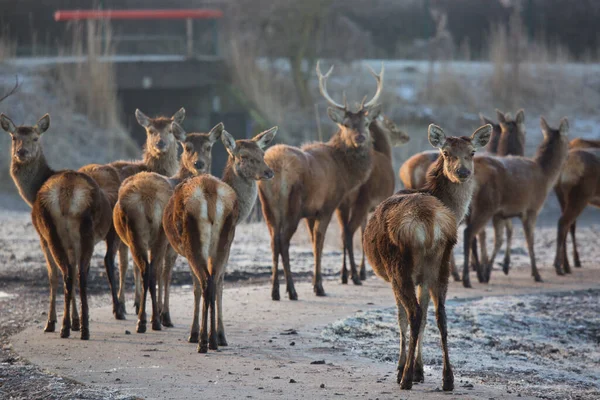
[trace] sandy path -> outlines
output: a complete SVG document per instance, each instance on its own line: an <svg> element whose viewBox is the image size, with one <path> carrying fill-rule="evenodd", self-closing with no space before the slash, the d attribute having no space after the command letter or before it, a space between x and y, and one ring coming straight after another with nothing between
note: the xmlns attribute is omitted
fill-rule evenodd
<svg viewBox="0 0 600 400"><path fill-rule="evenodd" d="M321 332L328 324L359 311L387 307L394 304L391 291L385 283L373 277L363 287L343 286L336 281L326 281L327 298L317 298L312 295L310 285L304 282L297 285L300 301L294 302L285 299L274 303L269 298L270 291L266 286L230 288L225 291L225 319L230 346L206 355L196 353L196 345L187 343L188 327L191 322L192 295L189 287L180 288L173 294L171 311L176 328L144 334L135 334L135 318L131 314L128 321L113 321L109 306L91 310L91 338L89 342L79 341L76 334L69 340L60 339L57 334L43 334L41 324L27 329L11 339L16 351L30 361L58 374L72 378L84 383L148 398L182 399L202 396L232 398L372 398L443 399L466 398L481 399L518 397L518 393L470 379L461 380L460 370L455 370L456 389L452 395L439 392L441 371L426 366L426 384L415 385L413 392L400 392L395 380L395 369L392 363L379 363L353 354L349 349L337 348L322 339ZM580 269L572 277L560 278L546 271L544 284L534 284L526 270L513 271L509 278L497 273L489 286L477 285L472 291L452 282L449 299L527 293L536 293L600 287L597 269ZM287 329L296 329L298 335L281 335ZM325 360L326 365L310 365L316 360ZM426 352L441 352L437 348L425 348ZM473 388L462 387L469 381Z"/></svg>

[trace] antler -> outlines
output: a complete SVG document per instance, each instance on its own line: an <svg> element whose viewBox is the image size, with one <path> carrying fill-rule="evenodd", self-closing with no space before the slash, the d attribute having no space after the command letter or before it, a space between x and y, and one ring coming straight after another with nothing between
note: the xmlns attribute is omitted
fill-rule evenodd
<svg viewBox="0 0 600 400"><path fill-rule="evenodd" d="M327 79L333 70L333 64L325 75L322 74L320 68L320 61L317 61L316 68L317 75L319 80L319 88L320 92L330 105L340 110L345 111L347 110L347 105L345 95L344 96L344 105L342 105L333 100L328 93L326 83L327 83Z"/></svg>
<svg viewBox="0 0 600 400"><path fill-rule="evenodd" d="M2 97L0 98L0 102L1 102L16 92L20 84L18 80L18 76L19 75L15 76L16 82L14 87L6 94Z"/></svg>
<svg viewBox="0 0 600 400"><path fill-rule="evenodd" d="M382 92L383 87L384 69L384 65L382 61L380 74L376 74L374 70L369 66L368 67L371 73L375 78L377 82L377 89L375 94L373 98L369 102L365 103L366 95L362 101L359 110L367 109L374 106L377 102Z"/></svg>

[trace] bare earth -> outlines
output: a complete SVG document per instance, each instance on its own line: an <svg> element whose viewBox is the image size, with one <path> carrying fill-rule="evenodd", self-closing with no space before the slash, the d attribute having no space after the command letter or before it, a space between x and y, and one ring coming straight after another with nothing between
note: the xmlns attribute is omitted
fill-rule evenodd
<svg viewBox="0 0 600 400"><path fill-rule="evenodd" d="M512 398L591 399L600 397L600 324L597 306L600 299L600 268L597 241L600 225L579 223L578 238L584 267L568 277L557 277L551 265L554 254L555 219L536 231L537 260L545 283L537 284L531 280L521 225L516 225L512 274L505 276L497 268L489 285L478 284L473 274L474 289L464 290L460 283L451 282L448 298L450 353L454 366L456 390L451 394L441 392L441 351L438 344L438 332L430 316L424 349L426 383L415 385L412 392L401 392L396 382L397 336L393 296L387 283L371 276L362 287L340 285L337 274L340 263L338 229L334 222L329 229L324 260L327 298L315 298L308 282L313 258L303 228L297 233L291 256L300 300L292 303L284 296L280 302L270 301L270 287L264 283L270 272L270 253L267 229L262 223L239 226L230 261L224 307L228 346L204 355L196 353L196 345L187 342L192 311L191 287L186 262L178 260L175 277L176 287L171 298L171 314L176 327L143 334L135 334L135 316L129 313L127 321L114 321L108 306L107 286L101 265L103 246L99 244L92 265L91 341L80 341L76 331L66 340L42 331L47 305L47 280L42 256L28 213L1 211L0 220L0 337L3 346L0 368L0 398L153 398L306 398L499 399ZM131 294L126 305L133 310Z"/></svg>

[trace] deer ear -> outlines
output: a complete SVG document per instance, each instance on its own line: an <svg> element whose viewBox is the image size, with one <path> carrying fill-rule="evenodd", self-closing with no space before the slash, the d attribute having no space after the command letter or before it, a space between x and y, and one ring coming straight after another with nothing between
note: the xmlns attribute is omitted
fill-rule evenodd
<svg viewBox="0 0 600 400"><path fill-rule="evenodd" d="M569 123L567 118L565 117L561 119L559 127L559 131L562 136L568 136L569 132Z"/></svg>
<svg viewBox="0 0 600 400"><path fill-rule="evenodd" d="M477 129L472 135L471 140L472 144L475 149L482 148L486 146L490 139L493 128L491 124L487 124Z"/></svg>
<svg viewBox="0 0 600 400"><path fill-rule="evenodd" d="M172 117L173 121L177 122L178 124L182 124L182 123L185 118L185 110L182 106Z"/></svg>
<svg viewBox="0 0 600 400"><path fill-rule="evenodd" d="M497 116L498 122L502 124L502 123L506 123L506 119L504 113L501 111L497 109L495 111Z"/></svg>
<svg viewBox="0 0 600 400"><path fill-rule="evenodd" d="M49 128L50 124L50 118L49 114L45 114L44 116L39 119L35 126L36 130L41 134L45 132Z"/></svg>
<svg viewBox="0 0 600 400"><path fill-rule="evenodd" d="M172 122L171 126L172 132L175 137L178 141L182 142L184 141L186 137L186 133L182 127L176 122Z"/></svg>
<svg viewBox="0 0 600 400"><path fill-rule="evenodd" d="M225 147L228 152L232 157L235 155L236 149L236 142L234 138L225 130L223 130L221 135L221 139Z"/></svg>
<svg viewBox="0 0 600 400"><path fill-rule="evenodd" d="M525 120L524 110L522 109L521 109L517 111L515 119L517 124L523 124Z"/></svg>
<svg viewBox="0 0 600 400"><path fill-rule="evenodd" d="M327 111L330 119L337 124L342 124L343 118L344 117L341 110L336 109L331 107L328 107Z"/></svg>
<svg viewBox="0 0 600 400"><path fill-rule="evenodd" d="M12 120L9 117L2 113L1 115L0 113L0 126L1 126L3 130L11 134L16 130L16 127Z"/></svg>
<svg viewBox="0 0 600 400"><path fill-rule="evenodd" d="M548 131L549 133L550 128L547 122L543 116L541 116L540 119L540 125L541 129L544 134L545 135Z"/></svg>
<svg viewBox="0 0 600 400"><path fill-rule="evenodd" d="M209 135L209 140L212 144L213 143L218 140L221 136L224 130L224 125L221 121L211 129L208 135Z"/></svg>
<svg viewBox="0 0 600 400"><path fill-rule="evenodd" d="M481 113L479 113L479 117L482 124L491 124L493 127L494 123L494 122L487 117Z"/></svg>
<svg viewBox="0 0 600 400"><path fill-rule="evenodd" d="M253 139L261 149L263 149L271 143L275 136L278 130L277 126L274 127L269 129L255 136Z"/></svg>
<svg viewBox="0 0 600 400"><path fill-rule="evenodd" d="M150 118L138 109L136 109L135 114L136 118L138 122L142 127L147 128L150 124Z"/></svg>
<svg viewBox="0 0 600 400"><path fill-rule="evenodd" d="M377 119L381 113L382 109L381 111L382 106L380 104L376 104L376 105L370 107L366 113L365 115L369 118L370 121L373 121Z"/></svg>
<svg viewBox="0 0 600 400"><path fill-rule="evenodd" d="M428 137L430 144L434 147L441 149L444 145L446 141L446 136L442 128L434 124L430 124L428 128Z"/></svg>

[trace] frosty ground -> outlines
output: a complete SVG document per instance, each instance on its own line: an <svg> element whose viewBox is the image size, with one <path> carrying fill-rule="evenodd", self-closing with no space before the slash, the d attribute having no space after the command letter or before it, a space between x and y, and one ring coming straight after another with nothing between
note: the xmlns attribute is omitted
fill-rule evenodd
<svg viewBox="0 0 600 400"><path fill-rule="evenodd" d="M268 231L263 223L240 225L229 262L225 307L225 318L230 346L214 354L200 355L186 340L191 319L191 289L187 263L179 258L174 276L173 311L176 328L140 335L135 334L135 316L128 314L128 321L114 321L110 313L107 285L102 265L104 246L98 244L92 263L91 342L81 342L75 333L70 340L59 340L58 335L41 333L46 316L48 294L46 271L36 235L27 211L5 210L0 213L0 333L3 347L0 371L0 398L184 398L195 393L211 396L220 394L227 398L298 398L316 396L323 398L508 398L512 397L593 399L600 396L599 316L596 308L600 298L600 269L597 239L600 229L595 210L588 210L578 224L578 239L584 267L568 277L558 278L551 267L555 245L555 216L546 216L536 231L536 250L544 284L535 284L529 276L529 259L519 223L513 249L513 269L508 277L495 270L490 284L466 290L458 283L451 282L448 309L451 357L456 375L456 390L451 396L439 392L441 373L438 333L431 312L424 347L426 384L416 385L412 393L400 392L394 378L398 344L393 297L388 285L372 275L363 287L341 286L337 275L341 261L339 231L334 221L328 231L324 260L326 298L314 298L308 283L312 268L312 254L303 225L295 236L291 254L300 300L271 303L268 282L271 267ZM133 310L131 290L126 300L129 313ZM460 245L455 254L461 260Z"/></svg>

